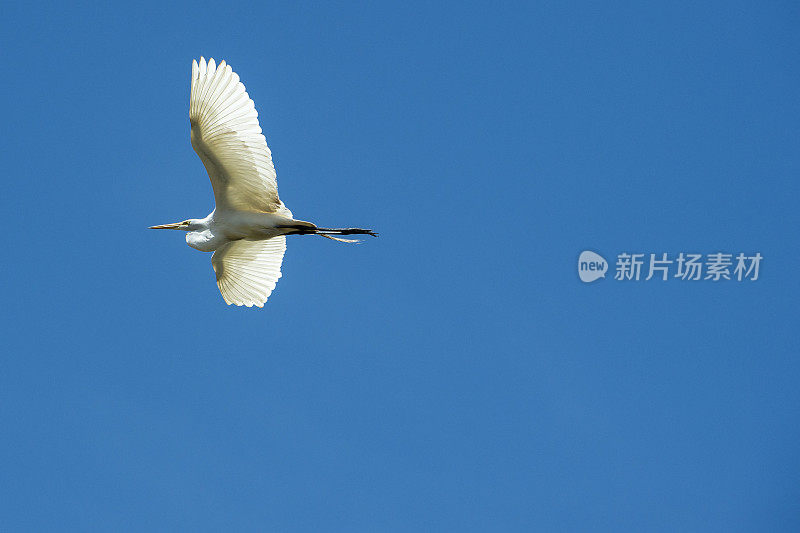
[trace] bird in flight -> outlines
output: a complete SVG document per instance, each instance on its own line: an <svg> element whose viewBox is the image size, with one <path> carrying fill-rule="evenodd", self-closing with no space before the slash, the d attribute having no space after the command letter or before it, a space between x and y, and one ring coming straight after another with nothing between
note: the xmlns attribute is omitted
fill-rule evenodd
<svg viewBox="0 0 800 533"><path fill-rule="evenodd" d="M360 234L378 236L373 230L357 228L322 228L310 222L297 220L279 198L272 157L259 124L255 107L239 78L223 60L218 66L212 58L207 63L202 56L199 62L193 60L189 111L191 144L203 163L210 178L215 198L215 209L205 218L153 226L149 229L169 229L186 231L186 241L189 246L204 252L214 252L211 259L220 293L227 304L263 307L281 275L281 266L286 247L285 235L316 235L341 242L359 242L337 236Z"/></svg>

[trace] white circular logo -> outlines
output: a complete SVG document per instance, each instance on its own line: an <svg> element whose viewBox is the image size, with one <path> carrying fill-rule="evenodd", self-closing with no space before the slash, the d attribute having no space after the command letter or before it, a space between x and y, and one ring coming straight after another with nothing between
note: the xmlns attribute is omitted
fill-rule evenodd
<svg viewBox="0 0 800 533"><path fill-rule="evenodd" d="M581 280L586 283L592 282L600 278L604 278L608 268L608 263L603 257L596 253L591 251L583 251L580 255L578 261L578 274Z"/></svg>

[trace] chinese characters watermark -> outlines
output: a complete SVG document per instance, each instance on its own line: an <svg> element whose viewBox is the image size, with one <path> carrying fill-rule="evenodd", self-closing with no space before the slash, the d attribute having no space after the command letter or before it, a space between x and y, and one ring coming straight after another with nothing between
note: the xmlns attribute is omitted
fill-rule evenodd
<svg viewBox="0 0 800 533"><path fill-rule="evenodd" d="M758 252L749 256L742 252L737 254L720 252L706 254L681 252L677 254L659 253L634 253L622 252L617 255L615 266L614 281L641 281L679 279L685 281L709 280L715 282L727 280L744 281L758 281L760 268L763 256ZM578 265L578 273L581 280L588 283L605 276L610 267L605 259L595 252L585 251L580 254Z"/></svg>

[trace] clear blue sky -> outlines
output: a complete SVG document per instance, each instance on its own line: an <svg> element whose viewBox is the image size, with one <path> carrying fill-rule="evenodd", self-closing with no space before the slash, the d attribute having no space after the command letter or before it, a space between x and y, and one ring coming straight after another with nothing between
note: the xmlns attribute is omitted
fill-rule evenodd
<svg viewBox="0 0 800 533"><path fill-rule="evenodd" d="M3 171L2 351L0 379L0 527L10 530L533 531L797 531L800 527L800 345L798 338L798 173L800 169L800 11L794 2L726 2L642 7L634 3L516 4L343 3L159 4L106 6L6 5L0 25ZM188 248L181 233L148 231L146 226L207 215L214 203L206 173L189 144L188 103L191 60L202 55L230 61L254 99L276 163L281 197L297 216L327 226L372 226L382 235L357 247L311 237L290 238L279 286L263 310L224 306L207 255ZM757 282L579 282L575 261L586 248L613 260L619 252L760 252L764 258Z"/></svg>

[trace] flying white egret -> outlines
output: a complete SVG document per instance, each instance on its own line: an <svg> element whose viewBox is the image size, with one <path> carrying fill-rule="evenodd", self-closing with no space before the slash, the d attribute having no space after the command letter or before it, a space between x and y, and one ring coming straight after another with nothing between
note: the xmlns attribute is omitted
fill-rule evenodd
<svg viewBox="0 0 800 533"><path fill-rule="evenodd" d="M190 219L175 223L151 226L151 229L171 229L187 231L186 241L189 246L204 252L214 252L211 259L219 289L226 304L263 307L281 275L280 269L286 246L285 235L312 234L343 242L358 242L332 236L358 234L377 235L372 230L357 228L321 228L312 223L294 219L291 212L278 197L276 176L270 152L258 121L254 105L239 78L223 60L217 67L213 58L207 62L202 56L199 63L193 60L189 111L192 146L202 161L210 177L215 199L215 209L203 219Z"/></svg>

